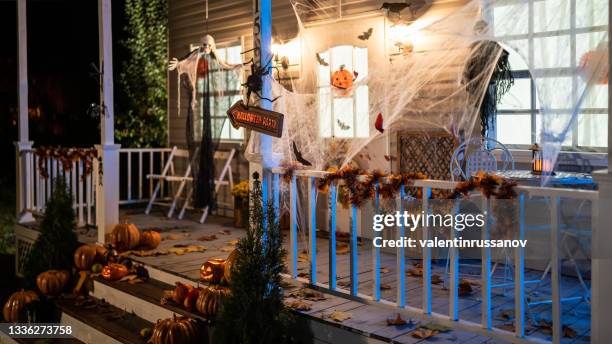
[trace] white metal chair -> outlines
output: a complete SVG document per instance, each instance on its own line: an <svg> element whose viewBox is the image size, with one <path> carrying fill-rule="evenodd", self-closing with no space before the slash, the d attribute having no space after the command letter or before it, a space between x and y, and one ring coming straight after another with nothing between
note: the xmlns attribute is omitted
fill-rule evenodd
<svg viewBox="0 0 612 344"><path fill-rule="evenodd" d="M223 167L219 176L215 181L215 194L218 194L221 186L227 186L231 189L234 186L231 166L231 162L234 156L236 151L235 149L232 149L228 152L215 152L214 159L217 160L225 161ZM189 190L186 198L184 203L178 216L179 220L183 218L185 211L188 208L193 209L189 205L190 200L193 193L193 185ZM209 208L207 205L203 210L202 214L199 221L201 223L205 222L209 212ZM222 204L225 205L231 206L231 204Z"/></svg>
<svg viewBox="0 0 612 344"><path fill-rule="evenodd" d="M170 206L166 217L171 218L182 193L187 183L191 183L192 179L191 174L191 166L197 154L197 150L193 157L189 158L189 150L178 149L175 145L169 154L168 159L161 173L162 174L150 174L146 177L152 182L158 180L145 211L145 214L149 214L153 205ZM173 183L178 183L178 187L175 193L171 203L156 200L160 192L164 182ZM183 158L186 165L183 175L175 175L175 158Z"/></svg>

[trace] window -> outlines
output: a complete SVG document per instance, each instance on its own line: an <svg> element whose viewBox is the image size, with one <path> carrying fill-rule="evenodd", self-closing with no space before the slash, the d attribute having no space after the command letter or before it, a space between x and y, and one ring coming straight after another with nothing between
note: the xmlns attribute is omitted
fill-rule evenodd
<svg viewBox="0 0 612 344"><path fill-rule="evenodd" d="M554 89L565 89L572 90L573 99L566 99L565 92L547 94L546 98L551 102L551 108L559 117L571 115L571 106L579 96L580 91L585 85L575 71L582 55L595 47L607 33L607 16L604 21L597 13L604 9L607 15L607 0L529 0L518 2L507 2L493 9L494 32L497 38L510 46L510 61L515 79L515 84L498 106L496 129L497 139L513 148L526 148L538 140L541 129L541 108L537 98L534 80L544 85L544 89L551 90L546 85L555 85ZM596 85L583 102L581 111L563 143L564 150L577 150L604 151L607 146L608 85ZM529 20L529 25L495 25L495 18L504 18L502 22L508 22L507 17L527 12L534 20ZM533 76L529 73L525 59L533 67Z"/></svg>
<svg viewBox="0 0 612 344"><path fill-rule="evenodd" d="M213 127L214 131L213 134L219 133L219 138L222 140L242 140L244 137L244 132L243 128L235 129L231 124L224 112L214 114L211 119L214 123ZM226 80L226 89L221 98L221 109L228 109L236 102L242 98L240 86L240 81L233 77L232 72L224 72ZM242 63L241 56L242 47L238 44L233 46L217 48L216 50L219 58L231 64L238 64Z"/></svg>
<svg viewBox="0 0 612 344"><path fill-rule="evenodd" d="M328 66L319 63L318 80L319 112L319 132L322 137L352 138L369 136L369 111L368 86L359 82L367 76L368 70L368 63L367 48L362 48L345 45L331 48L319 54L320 58L327 62ZM338 75L343 70L352 78L351 82L357 83L350 89L342 89L331 85L331 74ZM357 73L356 78L353 72Z"/></svg>

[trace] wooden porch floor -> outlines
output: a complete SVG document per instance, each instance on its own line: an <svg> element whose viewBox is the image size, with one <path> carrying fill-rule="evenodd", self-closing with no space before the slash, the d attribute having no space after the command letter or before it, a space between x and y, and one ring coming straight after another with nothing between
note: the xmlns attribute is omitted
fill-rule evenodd
<svg viewBox="0 0 612 344"><path fill-rule="evenodd" d="M155 208L149 216L140 209L122 209L122 215L127 215L130 221L136 224L140 230L153 229L161 231L163 238L172 233L176 240L163 240L160 246L165 248L180 244L207 246L207 250L203 252L194 252L182 255L167 255L133 258L138 261L184 278L198 281L200 264L211 258L226 258L233 247L232 241L244 236L244 230L232 227L232 219L221 217L210 216L205 224L198 224L195 214L182 220L166 218L161 210ZM326 315L335 310L351 313L352 318L336 325L382 340L399 343L415 343L420 341L409 334L418 327L418 319L410 326L386 326L386 319L395 317L397 310L383 305L370 305L329 294L326 300L314 303L311 311L301 312L306 316L323 321ZM575 336L564 337L562 343L580 343L589 341L590 307L586 301L563 302L563 325L576 332ZM492 302L493 327L512 331L514 300L512 289L493 289ZM550 303L529 307L526 322L526 332L529 337L551 340L550 331L544 322L550 320L552 311ZM381 266L387 272L381 273L381 299L394 302L397 294L396 277L396 255L381 251ZM359 247L358 263L359 275L359 293L372 295L373 284L372 261L370 246L365 244ZM480 323L481 315L480 287L474 284L471 294L459 297L459 319ZM430 340L439 343L498 343L499 341L461 330L454 330L438 335ZM324 284L328 282L328 239L317 238L317 281ZM422 300L422 281L420 277L405 275L406 302L410 306L420 308ZM432 285L432 310L437 313L449 314L449 293L442 283ZM337 254L337 278L339 289L348 289L349 273L349 254ZM568 297L582 295L582 289L577 278L562 276L562 297ZM538 290L532 291L533 287L527 287L526 296L534 300L548 299L550 295L550 276L539 284ZM476 281L480 279L480 266L470 267L460 266L461 277ZM310 266L306 259L299 259L298 270L302 276L308 277ZM431 273L444 278L445 266L443 262L434 262ZM525 272L525 280L539 278L543 272L531 270ZM413 269L418 260L411 261L406 259L406 270ZM212 241L199 241L202 236L216 235L217 239ZM300 253L307 247L306 237L299 241ZM503 268L497 268L494 279L502 278ZM82 236L82 241L95 241L91 234ZM288 249L288 239L284 242ZM402 315L406 320L409 315Z"/></svg>

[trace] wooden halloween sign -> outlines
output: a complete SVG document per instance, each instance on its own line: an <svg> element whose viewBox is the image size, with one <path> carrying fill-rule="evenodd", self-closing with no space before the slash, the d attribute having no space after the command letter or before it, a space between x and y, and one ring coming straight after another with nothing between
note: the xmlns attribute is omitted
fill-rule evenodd
<svg viewBox="0 0 612 344"><path fill-rule="evenodd" d="M276 137L281 137L282 134L284 115L280 113L253 106L246 107L241 99L227 111L227 114L233 127L237 129L243 127L265 134Z"/></svg>

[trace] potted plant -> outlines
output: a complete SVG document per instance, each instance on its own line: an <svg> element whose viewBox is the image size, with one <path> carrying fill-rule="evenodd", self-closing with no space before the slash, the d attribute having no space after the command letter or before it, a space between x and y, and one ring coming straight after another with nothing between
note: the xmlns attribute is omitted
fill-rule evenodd
<svg viewBox="0 0 612 344"><path fill-rule="evenodd" d="M249 184L248 180L244 180L239 183L233 186L231 192L234 197L234 226L240 228L247 228L249 219Z"/></svg>

